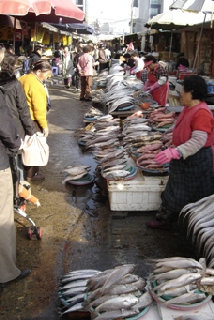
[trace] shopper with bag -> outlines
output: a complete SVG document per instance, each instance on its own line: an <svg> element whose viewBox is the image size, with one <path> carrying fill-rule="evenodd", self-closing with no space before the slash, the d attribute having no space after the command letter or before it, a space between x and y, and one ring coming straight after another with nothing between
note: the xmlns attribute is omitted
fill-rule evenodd
<svg viewBox="0 0 214 320"><path fill-rule="evenodd" d="M14 223L13 194L13 185L11 171L9 163L8 153L16 153L21 144L21 140L17 133L16 127L5 101L4 93L0 87L0 115L1 113L0 122L0 271L0 286L3 287L9 282L22 279L30 274L30 270L26 269L21 271L16 267L16 233ZM0 63L4 56L4 48L0 46Z"/></svg>
<svg viewBox="0 0 214 320"><path fill-rule="evenodd" d="M19 79L23 87L27 100L28 105L30 110L31 118L33 121L36 132L42 132L46 138L48 136L47 113L47 96L46 91L44 87L44 82L47 78L51 76L51 66L48 61L44 60L38 60L33 66L31 73L26 75L21 76ZM39 181L44 180L45 177L39 173L39 166L26 166L26 180L30 182L31 181Z"/></svg>
<svg viewBox="0 0 214 320"><path fill-rule="evenodd" d="M21 84L17 79L15 75L15 72L17 60L17 56L11 53L6 52L3 60L1 65L0 80L0 85L4 91L4 96L8 109L10 110L11 116L15 121L17 130L20 137L24 140L25 134L30 136L35 133L35 129L33 123L31 119L29 108L26 99L26 97Z"/></svg>

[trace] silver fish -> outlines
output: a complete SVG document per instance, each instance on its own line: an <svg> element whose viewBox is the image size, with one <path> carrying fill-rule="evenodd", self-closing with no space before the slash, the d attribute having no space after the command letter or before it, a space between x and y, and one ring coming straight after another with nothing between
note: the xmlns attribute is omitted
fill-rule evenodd
<svg viewBox="0 0 214 320"><path fill-rule="evenodd" d="M97 308L96 306L95 312L98 313L103 312L116 310L121 309L119 310L128 309L132 306L138 302L138 298L135 296L130 294L122 297L120 296L115 298L115 297L106 301L98 306Z"/></svg>
<svg viewBox="0 0 214 320"><path fill-rule="evenodd" d="M188 292L191 290L198 288L196 287L198 286L194 284L190 284L184 287L172 288L171 288L163 291L157 294L157 296L162 296L166 295L174 297L176 297Z"/></svg>
<svg viewBox="0 0 214 320"><path fill-rule="evenodd" d="M213 320L213 315L208 314L201 311L200 310L200 314L196 315L198 314L190 314L179 316L177 318L177 316L172 319L177 320Z"/></svg>
<svg viewBox="0 0 214 320"><path fill-rule="evenodd" d="M65 311L61 314L64 314L72 312L79 311L84 309L84 307L83 303L78 303L70 307Z"/></svg>
<svg viewBox="0 0 214 320"><path fill-rule="evenodd" d="M105 312L97 316L97 314L93 314L92 312L92 319L97 320L109 320L129 318L129 317L134 316L138 314L138 311L131 309L127 310L117 310L113 311Z"/></svg>
<svg viewBox="0 0 214 320"><path fill-rule="evenodd" d="M65 290L70 288L74 288L86 286L86 285L88 281L88 279L84 280L82 280L72 281L60 287L60 290L63 290L61 289Z"/></svg>
<svg viewBox="0 0 214 320"><path fill-rule="evenodd" d="M189 258L180 258L174 259L170 258L163 261L163 260L156 263L156 268L164 266L166 267L182 269L183 268L195 268L202 269L202 267L199 262L193 259Z"/></svg>
<svg viewBox="0 0 214 320"><path fill-rule="evenodd" d="M186 269L175 269L170 271L169 271L165 273L162 273L154 275L153 278L155 280L166 280L175 279L184 274L188 273L193 272L193 269L190 270Z"/></svg>
<svg viewBox="0 0 214 320"><path fill-rule="evenodd" d="M140 296L138 300L138 303L133 306L132 309L133 309L139 312L144 308L150 305L151 303L152 305L153 299L149 292L146 292Z"/></svg>
<svg viewBox="0 0 214 320"><path fill-rule="evenodd" d="M109 275L109 276L103 285L102 289L103 291L109 288L113 285L119 282L123 277L125 275L129 273L134 271L135 267L135 265L133 264L128 264L120 266L119 266L114 269Z"/></svg>
<svg viewBox="0 0 214 320"><path fill-rule="evenodd" d="M64 291L63 289L63 291L59 291L59 296L72 296L70 297L81 294L85 292L86 292L87 288L88 287L79 287L77 288L71 288Z"/></svg>
<svg viewBox="0 0 214 320"><path fill-rule="evenodd" d="M184 274L179 277L175 279L169 280L161 284L156 287L155 286L155 291L157 290L161 290L159 291L162 292L167 289L179 287L184 286L198 280L202 277L200 273L187 273L189 274Z"/></svg>
<svg viewBox="0 0 214 320"><path fill-rule="evenodd" d="M184 294L178 297L176 297L165 302L165 304L190 304L199 302L203 301L206 297L207 296L203 293L196 293L192 291Z"/></svg>

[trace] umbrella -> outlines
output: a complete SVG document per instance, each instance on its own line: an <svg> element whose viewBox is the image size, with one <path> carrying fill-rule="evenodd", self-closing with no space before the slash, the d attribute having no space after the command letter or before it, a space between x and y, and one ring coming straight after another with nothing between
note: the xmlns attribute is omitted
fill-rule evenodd
<svg viewBox="0 0 214 320"><path fill-rule="evenodd" d="M84 12L77 7L71 0L10 0L0 0L0 14L3 14L17 16L22 16L22 20L33 22L60 22L68 23L71 22L82 21L84 18Z"/></svg>
<svg viewBox="0 0 214 320"><path fill-rule="evenodd" d="M153 16L154 17L146 22L145 27L149 27L153 29L166 29L164 30L177 29L182 28L186 26L191 26L198 23L202 22L204 17L202 13L195 14L193 13L187 12L183 12L183 11L179 9L177 10L170 10L160 14Z"/></svg>
<svg viewBox="0 0 214 320"><path fill-rule="evenodd" d="M62 30L68 31L71 32L75 32L79 34L93 34L94 31L92 27L84 23L72 23L68 24L51 24L58 28Z"/></svg>
<svg viewBox="0 0 214 320"><path fill-rule="evenodd" d="M183 10L186 12L190 12L188 11L194 12L197 14L202 13L204 14L204 18L202 23L198 42L195 56L193 66L193 70L195 69L199 53L200 44L204 26L206 19L207 14L211 14L211 26L212 28L212 24L214 9L214 0L175 0L170 7L170 9L176 9Z"/></svg>
<svg viewBox="0 0 214 320"><path fill-rule="evenodd" d="M170 9L180 9L188 11L196 12L197 13L201 12L206 13L213 13L214 11L214 0L175 0L170 7Z"/></svg>

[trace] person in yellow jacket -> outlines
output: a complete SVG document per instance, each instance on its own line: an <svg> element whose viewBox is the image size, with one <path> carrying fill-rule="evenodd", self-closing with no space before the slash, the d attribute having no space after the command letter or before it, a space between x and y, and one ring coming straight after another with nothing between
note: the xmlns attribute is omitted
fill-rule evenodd
<svg viewBox="0 0 214 320"><path fill-rule="evenodd" d="M51 67L50 63L46 60L38 60L32 67L31 72L22 76L18 79L21 83L25 93L28 105L30 110L31 118L33 120L36 131L42 132L47 137L48 133L47 116L46 118L47 110L47 92L44 86L44 82L47 78L51 76ZM26 171L26 181L39 181L44 180L44 176L39 173L39 167L25 167Z"/></svg>

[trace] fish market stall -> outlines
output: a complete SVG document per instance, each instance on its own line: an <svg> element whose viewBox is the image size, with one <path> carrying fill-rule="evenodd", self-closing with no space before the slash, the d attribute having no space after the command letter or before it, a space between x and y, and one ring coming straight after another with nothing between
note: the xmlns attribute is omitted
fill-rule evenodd
<svg viewBox="0 0 214 320"><path fill-rule="evenodd" d="M212 281L214 270L207 266L204 258L197 260L191 258L175 257L169 258L155 259L153 272L146 279L135 273L136 264L125 264L108 270L102 271L91 269L72 271L62 276L58 289L59 303L59 312L62 319L78 319L111 320L115 319L128 320L197 320L201 319L206 320L212 320L214 316L214 308L211 300L212 296L207 289L204 289L204 282L213 291Z"/></svg>

